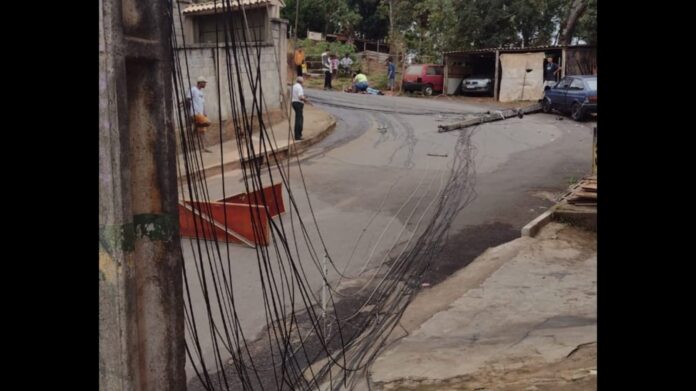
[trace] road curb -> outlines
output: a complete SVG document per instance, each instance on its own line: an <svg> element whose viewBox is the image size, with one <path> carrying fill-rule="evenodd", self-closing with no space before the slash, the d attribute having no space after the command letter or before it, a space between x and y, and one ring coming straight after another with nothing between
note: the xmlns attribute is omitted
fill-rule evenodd
<svg viewBox="0 0 696 391"><path fill-rule="evenodd" d="M329 135L335 128L337 124L336 118L331 114L324 112L328 115L329 119L328 125L322 130L314 136L309 138L304 139L301 143L293 143L275 149L277 159L285 159L289 156L295 156L303 152L313 145L319 142ZM192 174L193 175L202 171L206 178L216 175L219 175L226 171L241 168L242 164L242 159L239 158L227 161L212 166L206 167ZM245 160L249 161L265 157L260 153L255 156ZM178 180L185 180L186 176L184 173Z"/></svg>
<svg viewBox="0 0 696 391"><path fill-rule="evenodd" d="M556 209L556 204L550 208L523 227L521 231L521 237L533 237L537 235L541 228L551 221L553 218L554 213Z"/></svg>
<svg viewBox="0 0 696 391"><path fill-rule="evenodd" d="M308 139L302 140L304 142L297 144L292 144L285 147L286 150L292 148L291 156L294 156L303 152L313 145L319 142L329 135L336 127L337 122L335 117L331 116L331 120L326 128L314 137Z"/></svg>

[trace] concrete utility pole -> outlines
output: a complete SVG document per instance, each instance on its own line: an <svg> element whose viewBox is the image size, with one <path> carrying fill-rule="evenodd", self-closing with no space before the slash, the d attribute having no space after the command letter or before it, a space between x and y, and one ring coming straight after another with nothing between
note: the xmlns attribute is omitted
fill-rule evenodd
<svg viewBox="0 0 696 391"><path fill-rule="evenodd" d="M172 122L172 80L169 38L171 22L166 0L100 0L99 75L100 104L99 153L99 381L101 391L122 390L186 390L182 266L178 227L175 132Z"/></svg>

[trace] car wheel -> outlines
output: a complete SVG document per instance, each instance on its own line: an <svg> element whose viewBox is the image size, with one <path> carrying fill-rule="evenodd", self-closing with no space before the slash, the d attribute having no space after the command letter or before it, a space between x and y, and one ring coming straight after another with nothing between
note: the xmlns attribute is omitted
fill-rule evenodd
<svg viewBox="0 0 696 391"><path fill-rule="evenodd" d="M552 110L551 103L549 99L548 98L544 98L542 102L542 111L545 113L550 113Z"/></svg>
<svg viewBox="0 0 696 391"><path fill-rule="evenodd" d="M433 86L431 85L427 85L422 88L423 95L427 96L431 96L433 92Z"/></svg>
<svg viewBox="0 0 696 391"><path fill-rule="evenodd" d="M584 113L582 112L581 105L577 102L575 102L571 107L571 118L576 121L582 121L584 118Z"/></svg>

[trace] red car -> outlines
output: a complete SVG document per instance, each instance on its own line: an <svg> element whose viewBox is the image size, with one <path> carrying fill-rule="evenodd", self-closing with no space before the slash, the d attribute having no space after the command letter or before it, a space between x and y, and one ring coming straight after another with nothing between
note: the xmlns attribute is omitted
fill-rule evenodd
<svg viewBox="0 0 696 391"><path fill-rule="evenodd" d="M444 66L437 64L416 64L408 67L403 78L403 83L404 91L409 92L418 91L422 91L424 95L429 96L434 92L443 92L444 70Z"/></svg>

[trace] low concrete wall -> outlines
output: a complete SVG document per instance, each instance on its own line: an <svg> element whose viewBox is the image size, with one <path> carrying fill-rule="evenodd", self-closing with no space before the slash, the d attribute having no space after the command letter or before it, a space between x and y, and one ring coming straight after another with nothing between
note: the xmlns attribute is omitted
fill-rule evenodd
<svg viewBox="0 0 696 391"><path fill-rule="evenodd" d="M204 90L206 113L213 124L206 133L204 140L209 145L220 143L219 124L221 118L223 125L223 142L235 137L232 122L233 107L240 111L240 101L244 100L247 113L251 113L254 96L252 92L249 73L244 62L239 61L239 75L243 88L237 89L237 66L231 53L231 66L232 90L227 73L227 62L224 45L217 48L215 44L187 44L185 48L175 49L179 58L184 79L185 88L195 85L198 77L203 75L209 82ZM245 58L249 54L251 66L251 79L257 79L257 65L260 69L260 83L263 101L262 106L268 116L264 115L264 120L270 117L271 123L276 123L286 118L283 102L287 100L287 93L285 87L287 83L287 63L285 59L287 48L287 21L279 19L271 19L272 42L257 47L239 48L236 54L238 58ZM258 122L254 127L255 132L259 129Z"/></svg>

